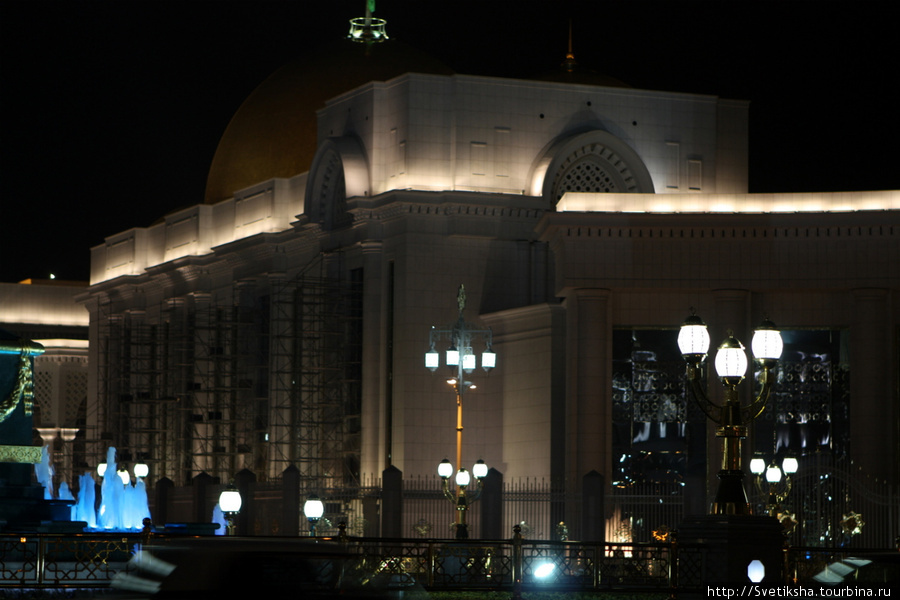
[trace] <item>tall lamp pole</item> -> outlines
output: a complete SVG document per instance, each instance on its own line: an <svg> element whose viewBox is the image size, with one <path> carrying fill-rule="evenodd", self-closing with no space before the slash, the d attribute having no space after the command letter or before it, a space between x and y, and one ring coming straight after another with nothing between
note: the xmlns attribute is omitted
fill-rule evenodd
<svg viewBox="0 0 900 600"><path fill-rule="evenodd" d="M468 539L466 512L469 502L474 501L480 493L482 479L487 473L487 466L480 459L473 468L472 472L476 479L475 490L470 489L471 479L469 472L462 467L463 404L465 391L476 387L472 382L466 380L466 376L476 369L477 358L472 349L472 339L479 336L484 340L485 348L481 356L481 366L487 373L496 366L496 354L492 349L492 329L479 329L466 322L463 315L466 304L466 295L464 286L460 285L457 298L458 316L456 322L447 327L439 329L432 326L429 339L430 348L425 355L425 364L433 373L440 365L440 355L435 345L444 339L450 344L445 353L445 363L450 368L452 376L447 382L454 387L457 408L456 443L456 475L454 479L456 493L450 490L450 479L453 474L453 467L446 458L439 466L438 472L442 479L445 495L457 505L456 539Z"/></svg>
<svg viewBox="0 0 900 600"><path fill-rule="evenodd" d="M744 475L741 462L741 440L746 438L747 426L764 411L771 389L771 373L782 353L783 343L780 332L771 321L765 320L755 331L751 344L754 357L761 368L760 379L762 386L758 395L750 405L741 405L737 387L743 380L749 363L744 347L729 331L728 337L718 348L715 359L715 368L725 389L724 404L717 404L709 399L701 384L700 372L709 348L710 340L706 325L693 313L685 321L679 333L678 344L686 363L686 378L694 399L709 419L717 423L716 437L722 440L723 448L722 465L718 475L720 482L710 514L750 514L750 507L743 485Z"/></svg>

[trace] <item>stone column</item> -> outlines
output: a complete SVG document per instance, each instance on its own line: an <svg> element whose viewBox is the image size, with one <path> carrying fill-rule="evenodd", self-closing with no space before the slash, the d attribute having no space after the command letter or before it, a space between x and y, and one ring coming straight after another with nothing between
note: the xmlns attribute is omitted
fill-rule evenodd
<svg viewBox="0 0 900 600"><path fill-rule="evenodd" d="M365 342L362 349L361 448L361 476L373 477L389 466L387 442L385 433L389 426L386 422L386 411L383 380L382 375L386 369L387 353L383 347L385 320L383 301L385 295L383 271L383 243L379 241L365 241L361 243L363 257L363 338Z"/></svg>
<svg viewBox="0 0 900 600"><path fill-rule="evenodd" d="M566 297L567 320L567 388L566 428L567 434L566 467L567 480L570 492L579 493L583 477L593 470L609 481L612 462L611 337L610 290L582 288L571 291ZM572 524L574 531L581 531L582 524L581 513L582 508L576 501L567 506L566 520Z"/></svg>
<svg viewBox="0 0 900 600"><path fill-rule="evenodd" d="M39 433L42 440L43 445L48 447L48 465L54 469L54 473L51 484L52 488L49 491L52 496L55 497L59 486L59 481L61 474L57 472L57 467L54 466L56 454L56 440L60 430L56 427L42 427L34 429Z"/></svg>

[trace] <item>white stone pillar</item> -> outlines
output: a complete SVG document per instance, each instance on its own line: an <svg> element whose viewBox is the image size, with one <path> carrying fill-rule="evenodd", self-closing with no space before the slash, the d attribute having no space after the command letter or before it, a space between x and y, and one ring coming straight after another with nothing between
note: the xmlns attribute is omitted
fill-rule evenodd
<svg viewBox="0 0 900 600"><path fill-rule="evenodd" d="M387 421L388 411L384 379L389 357L385 346L386 309L383 299L388 296L387 282L383 272L383 242L374 240L361 242L363 257L363 326L361 420L361 455L360 474L364 477L378 477L384 469L391 466L388 446L390 425Z"/></svg>
<svg viewBox="0 0 900 600"><path fill-rule="evenodd" d="M571 492L579 492L583 476L595 470L604 477L605 485L609 487L612 465L612 424L611 371L612 365L611 294L608 289L582 289L571 290L566 299L567 321L567 396L566 425L567 435L566 462L567 486ZM580 506L572 502L567 509L567 522L570 518L577 527L581 527Z"/></svg>

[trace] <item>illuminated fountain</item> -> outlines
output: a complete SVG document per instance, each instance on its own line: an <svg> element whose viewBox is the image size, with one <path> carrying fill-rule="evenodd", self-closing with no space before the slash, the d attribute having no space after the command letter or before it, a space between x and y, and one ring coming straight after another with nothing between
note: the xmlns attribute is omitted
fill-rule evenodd
<svg viewBox="0 0 900 600"><path fill-rule="evenodd" d="M111 446L107 452L107 462L98 468L98 474L102 477L100 505L96 511L95 482L91 472L87 472L79 477L79 492L77 498L73 497L65 483L60 485L59 498L66 496L74 501L71 511L71 521L85 521L87 530L100 531L138 531L143 529L143 520L150 517L147 492L144 480L147 472L136 471L134 485L126 469L118 470L115 460L116 450ZM48 455L45 447L41 463L34 466L38 481L44 486L46 497L53 498L52 474L53 470L49 463Z"/></svg>

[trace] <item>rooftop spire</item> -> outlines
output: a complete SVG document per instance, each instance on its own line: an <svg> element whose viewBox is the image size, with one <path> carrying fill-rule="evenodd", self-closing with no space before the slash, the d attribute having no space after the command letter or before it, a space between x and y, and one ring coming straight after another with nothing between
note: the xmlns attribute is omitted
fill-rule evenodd
<svg viewBox="0 0 900 600"><path fill-rule="evenodd" d="M568 50L566 57L561 66L565 71L571 72L575 70L577 64L574 56L573 49L572 18L569 18Z"/></svg>

